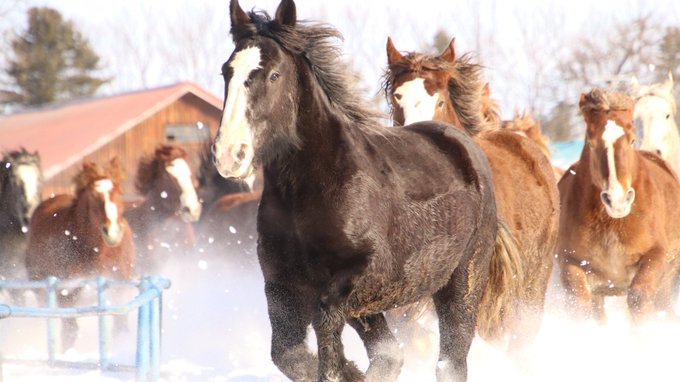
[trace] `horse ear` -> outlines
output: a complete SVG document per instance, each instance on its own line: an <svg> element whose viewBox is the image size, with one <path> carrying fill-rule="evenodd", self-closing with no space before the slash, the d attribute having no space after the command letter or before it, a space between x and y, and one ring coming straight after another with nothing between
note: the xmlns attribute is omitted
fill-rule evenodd
<svg viewBox="0 0 680 382"><path fill-rule="evenodd" d="M440 54L439 58L452 63L454 62L456 58L455 49L455 37L453 37L446 49Z"/></svg>
<svg viewBox="0 0 680 382"><path fill-rule="evenodd" d="M633 75L630 80L631 87L633 95L636 97L640 86L637 77L634 75Z"/></svg>
<svg viewBox="0 0 680 382"><path fill-rule="evenodd" d="M674 84L673 76L671 70L670 72L669 70L667 79L664 84L664 86L669 90L667 91L672 92Z"/></svg>
<svg viewBox="0 0 680 382"><path fill-rule="evenodd" d="M490 95L490 86L488 82L486 82L483 87L482 90L482 96L485 97L489 97Z"/></svg>
<svg viewBox="0 0 680 382"><path fill-rule="evenodd" d="M230 14L231 22L232 26L237 25L241 25L250 23L250 19L240 6L238 0L231 0L230 5Z"/></svg>
<svg viewBox="0 0 680 382"><path fill-rule="evenodd" d="M292 27L296 24L297 19L296 12L296 6L293 0L282 0L278 7L276 11L275 18L280 24Z"/></svg>
<svg viewBox="0 0 680 382"><path fill-rule="evenodd" d="M387 41L386 48L388 61L388 65L391 65L402 60L403 60L403 56L396 48L393 43L392 39L388 36Z"/></svg>

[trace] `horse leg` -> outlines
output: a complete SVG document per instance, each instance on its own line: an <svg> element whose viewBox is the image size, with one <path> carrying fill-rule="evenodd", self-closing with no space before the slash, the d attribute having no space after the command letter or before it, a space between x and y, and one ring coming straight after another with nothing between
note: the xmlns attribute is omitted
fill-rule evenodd
<svg viewBox="0 0 680 382"><path fill-rule="evenodd" d="M467 381L467 356L475 334L477 314L482 293L487 280L488 270L485 270L481 262L476 260L487 259L487 268L490 254L485 255L477 252L469 263L462 263L457 267L448 283L433 295L433 300L439 320L440 350L439 359L436 372L438 381Z"/></svg>
<svg viewBox="0 0 680 382"><path fill-rule="evenodd" d="M638 270L632 281L628 291L627 302L634 321L638 322L646 315L652 313L656 293L667 270L665 251L663 248L656 247L640 258Z"/></svg>
<svg viewBox="0 0 680 382"><path fill-rule="evenodd" d="M588 285L585 271L577 265L566 262L561 266L561 277L573 312L578 319L584 319L590 317L592 314L592 295Z"/></svg>
<svg viewBox="0 0 680 382"><path fill-rule="evenodd" d="M605 325L608 321L606 313L604 309L604 295L600 294L595 294L597 295L592 295L592 307L593 317L600 325Z"/></svg>
<svg viewBox="0 0 680 382"><path fill-rule="evenodd" d="M76 319L77 318L71 317L62 319L62 349L65 351L72 348L77 338L78 326ZM80 292L80 287L68 292L67 294L59 293L58 298L60 307L70 307L74 306Z"/></svg>
<svg viewBox="0 0 680 382"><path fill-rule="evenodd" d="M272 361L287 377L294 381L318 381L318 359L308 351L305 342L307 327L311 321L311 310L309 306L310 299L295 293L283 286L269 282L265 282L265 293L267 301L270 321L272 329L271 350Z"/></svg>
<svg viewBox="0 0 680 382"><path fill-rule="evenodd" d="M369 360L369 367L366 373L366 381L396 381L399 375L403 362L403 354L396 339L389 328L386 320L384 314L380 313L350 319L348 322L357 332L366 347Z"/></svg>

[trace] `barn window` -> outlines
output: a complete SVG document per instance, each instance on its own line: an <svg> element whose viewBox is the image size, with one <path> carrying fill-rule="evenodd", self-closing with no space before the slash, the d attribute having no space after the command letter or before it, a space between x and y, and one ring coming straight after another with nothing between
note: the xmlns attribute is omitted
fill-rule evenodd
<svg viewBox="0 0 680 382"><path fill-rule="evenodd" d="M183 124L165 124L165 137L168 142L202 142L210 140L210 130L207 124L199 121L193 124L189 123Z"/></svg>

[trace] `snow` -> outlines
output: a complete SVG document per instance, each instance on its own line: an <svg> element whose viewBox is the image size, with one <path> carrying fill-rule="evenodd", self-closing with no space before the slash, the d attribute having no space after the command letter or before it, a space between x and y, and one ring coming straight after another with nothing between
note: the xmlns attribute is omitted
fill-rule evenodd
<svg viewBox="0 0 680 382"><path fill-rule="evenodd" d="M161 380L167 382L274 382L287 380L270 361L269 350L270 331L263 289L263 280L255 259L245 259L227 254L210 254L210 247L214 241L205 241L192 257L170 259L159 273L172 280L172 286L164 293ZM631 381L635 380L666 381L677 380L677 345L680 341L680 324L661 319L655 323L635 328L629 321L624 298L608 298L606 305L610 321L605 325L572 322L563 310L563 296L554 281L549 291L545 318L535 344L535 350L519 369L502 350L478 338L474 340L469 355L469 381ZM3 366L4 382L54 381L89 382L134 381L134 373L129 371L103 371L88 369L48 368L43 364L29 364L7 360ZM46 359L46 333L44 319L9 319L0 321L1 350L6 358L29 360ZM418 339L418 347L405 342L406 360L399 381L435 381L437 337L434 321L429 321L429 334ZM80 335L74 348L58 357L70 361L95 363L97 359L97 318L79 319ZM111 338L111 360L126 365L133 365L135 348L134 324L136 318L129 316L130 332ZM358 336L349 328L342 333L347 356L361 368L367 368L368 361ZM316 343L311 330L309 344ZM35 299L28 295L29 304Z"/></svg>

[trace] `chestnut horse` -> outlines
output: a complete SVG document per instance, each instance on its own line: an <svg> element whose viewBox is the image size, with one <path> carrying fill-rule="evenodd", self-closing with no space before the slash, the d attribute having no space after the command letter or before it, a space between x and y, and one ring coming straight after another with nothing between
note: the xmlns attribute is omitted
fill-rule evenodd
<svg viewBox="0 0 680 382"><path fill-rule="evenodd" d="M499 218L507 224L517 244L519 255L511 263L515 266L510 270L497 266L491 267L499 272L510 272L509 283L503 283L503 277L492 277L485 293L477 327L479 334L487 340L501 340L509 336L508 351L513 355L520 355L515 350L525 348L533 339L539 328L542 319L545 295L552 269L559 217L559 196L550 162L533 141L514 133L498 129L495 119L482 116L480 102L483 92L479 65L472 63L469 55L456 57L453 40L438 57L414 52L403 54L399 52L388 37L387 44L388 68L383 78L383 84L387 99L392 108L392 115L395 126L425 120L446 121L473 136L487 156L491 166ZM508 291L508 296L503 299L501 291Z"/></svg>
<svg viewBox="0 0 680 382"><path fill-rule="evenodd" d="M126 211L125 216L130 224L137 249L140 271L145 272L154 271L165 259L170 254L186 254L193 248L195 240L194 230L191 223L200 219L201 207L193 183L191 170L187 161L187 152L180 147L173 145L162 145L157 148L153 154L142 158L139 163L135 183L138 193L144 196L144 201Z"/></svg>
<svg viewBox="0 0 680 382"><path fill-rule="evenodd" d="M464 133L444 123L425 122L393 130L379 125L377 112L370 110L354 85L353 76L340 59L341 53L330 40L341 35L329 25L298 21L293 0L282 0L273 20L264 12L244 12L236 0L231 0L231 28L235 49L222 68L225 84L224 112L214 145L216 165L222 176L244 178L253 173L255 164L262 169L264 186L258 212L258 252L272 330L271 353L273 361L288 378L297 381L324 381L397 380L402 362L401 352L382 312L432 296L440 326L440 349L437 373L439 380L466 380L467 356L474 334L478 305L487 280L497 234L505 229L498 222L489 165L482 150ZM367 348L370 363L365 377L344 355L341 333L347 321L358 333ZM317 355L309 351L306 341L308 324L312 324L317 340Z"/></svg>
<svg viewBox="0 0 680 382"><path fill-rule="evenodd" d="M634 115L639 143L639 149L655 152L670 164L676 174L680 174L680 132L675 122L676 102L673 91L673 77L669 71L668 78L663 83L641 86L635 77L632 80L632 95L636 103Z"/></svg>
<svg viewBox="0 0 680 382"><path fill-rule="evenodd" d="M74 178L76 191L75 196L61 194L43 201L36 209L31 220L26 255L26 268L29 278L35 280L53 276L63 279L103 275L107 277L127 280L132 278L135 261L135 252L131 231L123 215L122 193L120 186L122 171L118 162L114 157L105 171L96 164L89 162L84 163L82 169ZM65 350L74 344L78 327L75 318L64 318L63 322L62 345ZM58 293L59 306L74 306L80 291L80 287L68 293Z"/></svg>
<svg viewBox="0 0 680 382"><path fill-rule="evenodd" d="M6 152L0 162L0 279L26 279L25 268L25 254L31 217L42 198L42 184L43 180L40 162L40 157L37 152L30 153L23 149ZM21 294L16 290L10 290L11 295L17 302L21 302Z"/></svg>
<svg viewBox="0 0 680 382"><path fill-rule="evenodd" d="M671 287L680 257L680 183L667 163L654 153L634 150L635 130L633 123L633 100L624 94L593 89L590 93L581 95L579 105L586 123L585 143L579 161L570 167L559 182L562 210L557 251L562 280L579 316L605 321L604 296L626 295L630 313L636 322L659 311L671 311Z"/></svg>

